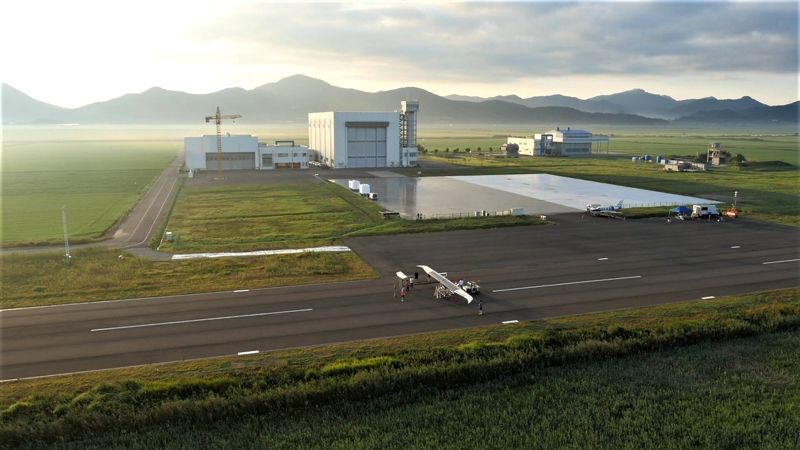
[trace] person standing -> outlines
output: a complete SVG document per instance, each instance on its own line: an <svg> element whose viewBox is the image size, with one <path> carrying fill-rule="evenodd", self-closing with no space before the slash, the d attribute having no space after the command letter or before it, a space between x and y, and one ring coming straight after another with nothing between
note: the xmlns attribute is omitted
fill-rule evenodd
<svg viewBox="0 0 800 450"><path fill-rule="evenodd" d="M414 278L410 278L409 281L409 289L413 288L414 286Z"/></svg>
<svg viewBox="0 0 800 450"><path fill-rule="evenodd" d="M397 283L393 284L393 298L397 298L398 291L397 290Z"/></svg>
<svg viewBox="0 0 800 450"><path fill-rule="evenodd" d="M479 300L479 315L482 316L483 314L483 305L482 300Z"/></svg>
<svg viewBox="0 0 800 450"><path fill-rule="evenodd" d="M405 288L401 288L400 293L401 302L405 302L404 301L406 294L406 290Z"/></svg>

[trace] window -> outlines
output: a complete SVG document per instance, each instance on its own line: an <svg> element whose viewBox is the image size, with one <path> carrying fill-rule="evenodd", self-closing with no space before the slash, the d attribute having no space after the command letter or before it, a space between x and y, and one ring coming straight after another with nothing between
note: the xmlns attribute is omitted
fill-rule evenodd
<svg viewBox="0 0 800 450"><path fill-rule="evenodd" d="M289 156L289 154L287 153L278 153L277 156L280 157L284 157L284 158Z"/></svg>

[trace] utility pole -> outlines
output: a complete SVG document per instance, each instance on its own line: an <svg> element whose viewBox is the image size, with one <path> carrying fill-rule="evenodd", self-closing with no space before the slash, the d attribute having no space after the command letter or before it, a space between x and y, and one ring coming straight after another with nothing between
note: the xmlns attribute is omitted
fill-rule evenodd
<svg viewBox="0 0 800 450"><path fill-rule="evenodd" d="M213 119L216 125L217 147L217 179L222 179L222 147L221 124L222 119L230 119L234 120L243 116L238 114L228 115L221 115L220 108L217 107L215 116L206 116L205 119L206 123L210 123Z"/></svg>
<svg viewBox="0 0 800 450"><path fill-rule="evenodd" d="M64 239L65 254L66 264L69 265L70 263L71 257L68 237L67 220L66 209L66 205L62 205L62 220Z"/></svg>

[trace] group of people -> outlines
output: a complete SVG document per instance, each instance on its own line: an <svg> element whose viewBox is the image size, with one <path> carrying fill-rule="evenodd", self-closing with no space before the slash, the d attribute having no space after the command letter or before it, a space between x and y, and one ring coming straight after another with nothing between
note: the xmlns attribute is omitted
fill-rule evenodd
<svg viewBox="0 0 800 450"><path fill-rule="evenodd" d="M394 288L394 297L397 297L398 293L398 284L399 286L399 295L402 303L405 299L405 298L413 287L416 279L418 278L418 272L415 272L413 277L409 277L398 281Z"/></svg>

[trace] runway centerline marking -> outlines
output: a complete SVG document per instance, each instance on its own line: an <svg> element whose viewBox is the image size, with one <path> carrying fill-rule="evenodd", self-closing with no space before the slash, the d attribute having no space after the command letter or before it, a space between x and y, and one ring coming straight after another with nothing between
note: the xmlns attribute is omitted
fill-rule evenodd
<svg viewBox="0 0 800 450"><path fill-rule="evenodd" d="M200 322L232 319L252 317L272 315L287 314L312 311L313 309L309 308L304 309L281 311L248 314L244 315L226 316L186 320L155 323L131 325L112 327L91 329L90 332L119 330L124 329L139 328L179 324Z"/></svg>
<svg viewBox="0 0 800 450"><path fill-rule="evenodd" d="M509 320L507 321L503 321L502 324L512 324L520 322L517 320Z"/></svg>
<svg viewBox="0 0 800 450"><path fill-rule="evenodd" d="M235 290L232 292L236 293L240 293L249 292L249 289L238 289L240 290Z"/></svg>
<svg viewBox="0 0 800 450"><path fill-rule="evenodd" d="M635 279L642 278L641 274L636 276L632 276L611 278L603 279L587 280L571 282L550 284L533 286L529 286L512 288L493 290L493 294L494 293L521 290L560 286L580 284L595 283L622 280Z"/></svg>
<svg viewBox="0 0 800 450"><path fill-rule="evenodd" d="M729 248L734 249L738 249L742 247L738 245L734 245L736 246L732 246Z"/></svg>
<svg viewBox="0 0 800 450"><path fill-rule="evenodd" d="M762 265L774 264L778 264L783 263L800 261L800 258L795 258L797 259L781 260L777 261L773 261L763 262Z"/></svg>
<svg viewBox="0 0 800 450"><path fill-rule="evenodd" d="M715 296L705 296L700 298L703 300L706 300L715 299Z"/></svg>
<svg viewBox="0 0 800 450"><path fill-rule="evenodd" d="M599 258L596 260L601 261L605 261L609 259L608 257L601 257L603 258Z"/></svg>
<svg viewBox="0 0 800 450"><path fill-rule="evenodd" d="M259 352L259 350L253 350L251 351L245 351L239 352L238 351L237 356L251 355L260 353Z"/></svg>

